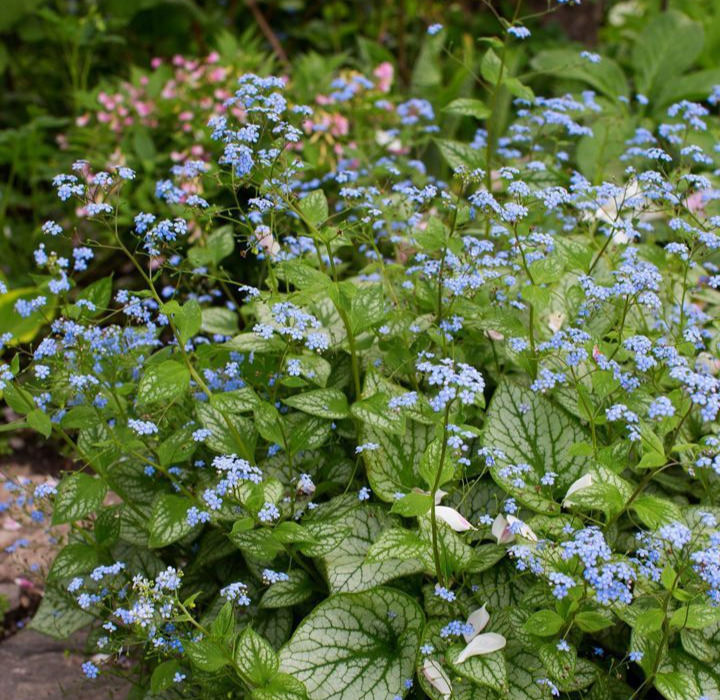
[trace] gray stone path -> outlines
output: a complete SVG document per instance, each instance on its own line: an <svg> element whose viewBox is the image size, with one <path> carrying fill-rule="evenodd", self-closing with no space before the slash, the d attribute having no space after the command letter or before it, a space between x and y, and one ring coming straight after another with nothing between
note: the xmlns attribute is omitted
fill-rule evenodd
<svg viewBox="0 0 720 700"><path fill-rule="evenodd" d="M0 645L0 700L120 700L125 697L127 686L117 679L102 678L93 681L86 679L80 667L87 658L79 652L79 641L59 642L33 631L25 630L3 641Z"/></svg>

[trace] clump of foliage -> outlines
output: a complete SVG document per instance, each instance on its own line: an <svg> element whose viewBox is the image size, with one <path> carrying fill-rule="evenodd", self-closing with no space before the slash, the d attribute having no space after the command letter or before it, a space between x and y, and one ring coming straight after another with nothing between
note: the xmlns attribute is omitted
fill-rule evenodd
<svg viewBox="0 0 720 700"><path fill-rule="evenodd" d="M720 385L717 338L719 215L715 166L718 88L700 103L681 99L645 115L616 155L589 150L605 113L641 111L656 95L601 95L580 89L553 97L537 97L507 62L509 46L529 36L521 21L502 23L504 38L487 38L479 78L490 99L460 98L443 109L477 126L472 142L446 138L431 100L394 94L387 65L368 75L344 70L311 107L295 100L292 80L244 74L225 111L209 120L217 160L186 160L159 184L152 211L127 207L140 177L126 165L100 171L84 160L54 179L59 198L74 205L76 225L45 222L46 242L35 252L43 291L19 296L13 308L29 329L47 320L51 331L30 347L4 335L11 356L0 372L5 401L20 416L14 425L61 438L80 468L32 495L72 532L53 565L34 628L61 637L87 626L97 657L83 668L90 679L112 670L112 659L133 656L137 697L367 698L639 698L656 691L669 700L719 696L720 564L718 485ZM72 281L101 253L130 263L137 274L123 285L110 274L82 287ZM603 83L603 58L587 52L572 59L575 81ZM515 117L504 131L499 107L512 96ZM433 152L451 167L449 178L432 174ZM70 257L53 252L63 236L74 243ZM442 48L445 30L430 26L431 45ZM664 46L644 54L656 66Z"/></svg>

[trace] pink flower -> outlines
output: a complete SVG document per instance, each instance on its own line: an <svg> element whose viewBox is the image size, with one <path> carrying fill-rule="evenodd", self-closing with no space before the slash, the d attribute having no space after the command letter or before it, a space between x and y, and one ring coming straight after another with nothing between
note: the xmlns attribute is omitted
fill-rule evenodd
<svg viewBox="0 0 720 700"><path fill-rule="evenodd" d="M689 211L702 215L705 215L705 206L704 193L700 191L699 192L695 192L685 199L685 205Z"/></svg>
<svg viewBox="0 0 720 700"><path fill-rule="evenodd" d="M388 92L393 83L394 75L394 68L392 64L386 61L379 64L372 73L378 80L377 87L382 92Z"/></svg>

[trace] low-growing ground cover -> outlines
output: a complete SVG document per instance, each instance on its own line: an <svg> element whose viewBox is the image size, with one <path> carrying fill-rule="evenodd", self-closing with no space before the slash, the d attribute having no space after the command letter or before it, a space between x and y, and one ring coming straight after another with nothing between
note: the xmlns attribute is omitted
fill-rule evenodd
<svg viewBox="0 0 720 700"><path fill-rule="evenodd" d="M57 439L78 470L12 496L14 506L67 531L32 628L60 638L86 628L95 656L82 667L89 680L123 669L134 681L133 697L359 698L719 698L720 575L717 309L718 305L717 108L720 96L714 73L692 71L703 38L701 26L671 11L650 21L632 48L632 75L594 51L541 51L529 64L564 88L548 97L537 96L511 59L517 42L531 42L532 18L498 19L497 35L481 38L482 58L465 76L484 90L441 105L398 89L392 63L381 61L369 72L339 67L329 89L308 98L292 78L242 73L230 98L207 102L210 117L201 151L185 150L148 198L149 183L123 159L79 160L52 183L67 211L43 225L44 240L34 253L37 288L17 290L0 373L4 400L17 416L9 426ZM442 24L428 27L425 71L452 49ZM209 81L215 60L188 66L175 63ZM110 115L124 101L108 97L101 113ZM87 283L93 264L114 270Z"/></svg>

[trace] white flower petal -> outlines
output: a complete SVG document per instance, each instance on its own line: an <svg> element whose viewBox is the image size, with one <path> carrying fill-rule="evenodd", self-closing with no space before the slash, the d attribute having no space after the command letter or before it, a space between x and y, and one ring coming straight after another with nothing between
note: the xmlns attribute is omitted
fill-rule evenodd
<svg viewBox="0 0 720 700"><path fill-rule="evenodd" d="M503 635L496 633L485 633L477 636L469 642L465 648L461 651L454 663L462 663L467 659L474 656L488 654L499 650L505 647L506 643L506 639Z"/></svg>
<svg viewBox="0 0 720 700"><path fill-rule="evenodd" d="M566 315L558 311L554 311L549 315L548 320L548 326L552 331L556 333L561 329L563 324L566 319Z"/></svg>
<svg viewBox="0 0 720 700"><path fill-rule="evenodd" d="M521 523L519 531L520 536L524 538L533 542L537 542L538 538L532 529L526 524L521 521L516 517L512 515L508 515L507 520L509 528L516 529L516 528L511 527L517 523Z"/></svg>
<svg viewBox="0 0 720 700"><path fill-rule="evenodd" d="M435 505L435 516L450 526L454 531L459 532L475 529L473 525L456 510L446 506Z"/></svg>
<svg viewBox="0 0 720 700"><path fill-rule="evenodd" d="M448 492L441 490L443 489L439 489L436 491L435 498L435 504L436 506L440 504L442 499Z"/></svg>
<svg viewBox="0 0 720 700"><path fill-rule="evenodd" d="M472 634L464 634L465 641L468 643L483 630L489 621L490 617L486 610L486 606L484 604L483 607L475 610L468 617L466 622L472 626L474 630Z"/></svg>
<svg viewBox="0 0 720 700"><path fill-rule="evenodd" d="M508 522L502 514L498 514L498 515L493 522L491 530L492 535L496 538L498 544L503 544L512 542L515 538L513 533L509 531Z"/></svg>
<svg viewBox="0 0 720 700"><path fill-rule="evenodd" d="M450 679L440 664L436 661L429 659L425 659L423 666L423 674L432 687L436 689L444 698L450 698L452 694L452 685Z"/></svg>
<svg viewBox="0 0 720 700"><path fill-rule="evenodd" d="M569 498L572 494L589 487L593 485L594 480L593 475L589 473L581 477L571 484L567 491L562 505L566 507L574 504Z"/></svg>

